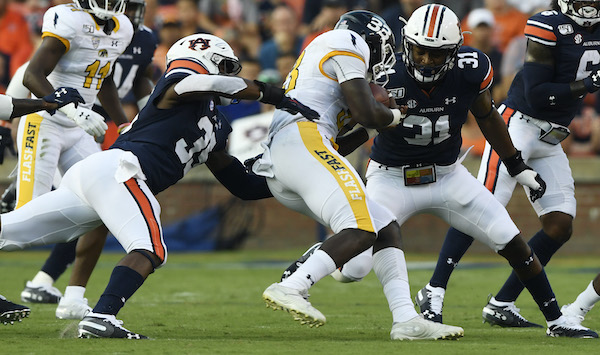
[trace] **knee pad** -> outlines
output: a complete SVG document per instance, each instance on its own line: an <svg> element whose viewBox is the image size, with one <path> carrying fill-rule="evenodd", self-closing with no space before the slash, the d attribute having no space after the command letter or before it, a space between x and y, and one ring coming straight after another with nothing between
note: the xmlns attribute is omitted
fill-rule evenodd
<svg viewBox="0 0 600 355"><path fill-rule="evenodd" d="M346 283L351 282L356 282L360 281L369 274L373 266L372 253L372 249L370 248L353 258L345 264L344 264L342 268L338 269L331 274L333 278L340 282Z"/></svg>
<svg viewBox="0 0 600 355"><path fill-rule="evenodd" d="M150 262L153 268L154 269L150 272L153 273L155 269L159 267L162 264L157 264L154 257L152 256L157 256L149 251L142 249L134 249L136 250L132 250L132 252L136 252L142 255L147 258Z"/></svg>

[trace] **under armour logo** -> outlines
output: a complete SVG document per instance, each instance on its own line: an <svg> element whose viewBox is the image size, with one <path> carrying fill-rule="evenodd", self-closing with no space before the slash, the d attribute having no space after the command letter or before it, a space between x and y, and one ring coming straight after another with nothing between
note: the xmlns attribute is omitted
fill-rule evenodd
<svg viewBox="0 0 600 355"><path fill-rule="evenodd" d="M551 303L556 302L556 300L554 297L552 298L548 301L547 302L543 302L543 306L546 307L548 307Z"/></svg>
<svg viewBox="0 0 600 355"><path fill-rule="evenodd" d="M532 263L534 259L533 255L529 257L529 259L524 262L528 267L531 263Z"/></svg>
<svg viewBox="0 0 600 355"><path fill-rule="evenodd" d="M452 258L451 257L446 260L447 264L453 266L451 267L456 267L458 264L458 262L454 262Z"/></svg>
<svg viewBox="0 0 600 355"><path fill-rule="evenodd" d="M67 94L67 90L65 88L61 88L61 89L56 91L55 94L56 98L58 98L62 96L63 94Z"/></svg>
<svg viewBox="0 0 600 355"><path fill-rule="evenodd" d="M447 105L451 104L455 104L457 101L457 97L455 96L456 97L449 98L445 98L445 104Z"/></svg>
<svg viewBox="0 0 600 355"><path fill-rule="evenodd" d="M133 47L132 52L133 50L133 54L142 54L142 50L141 47Z"/></svg>
<svg viewBox="0 0 600 355"><path fill-rule="evenodd" d="M79 116L84 118L85 120L89 119L90 115L83 112L80 112Z"/></svg>
<svg viewBox="0 0 600 355"><path fill-rule="evenodd" d="M111 42L111 46L116 47L119 45L119 41L118 40L114 40Z"/></svg>
<svg viewBox="0 0 600 355"><path fill-rule="evenodd" d="M311 286L314 285L315 282L313 280L310 274L307 274L306 278L309 280L310 280L311 284Z"/></svg>
<svg viewBox="0 0 600 355"><path fill-rule="evenodd" d="M128 339L140 339L140 335L138 334L128 333L127 336Z"/></svg>
<svg viewBox="0 0 600 355"><path fill-rule="evenodd" d="M199 38L195 38L197 39L189 40L190 45L189 46L190 49L195 50L204 50L210 47L209 43L210 41L210 39ZM200 49L195 47L199 45L200 45Z"/></svg>
<svg viewBox="0 0 600 355"><path fill-rule="evenodd" d="M550 104L551 106L556 105L556 96L552 95L548 98L550 102Z"/></svg>

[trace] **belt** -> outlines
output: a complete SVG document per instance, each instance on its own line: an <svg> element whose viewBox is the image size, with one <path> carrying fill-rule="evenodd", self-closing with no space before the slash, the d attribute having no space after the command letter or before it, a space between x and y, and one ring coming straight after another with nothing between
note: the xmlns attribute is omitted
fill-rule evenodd
<svg viewBox="0 0 600 355"><path fill-rule="evenodd" d="M552 129L552 125L550 122L543 120L537 119L533 117L527 115L520 112L517 112L518 116L517 117L540 128L541 129L545 132L549 131Z"/></svg>

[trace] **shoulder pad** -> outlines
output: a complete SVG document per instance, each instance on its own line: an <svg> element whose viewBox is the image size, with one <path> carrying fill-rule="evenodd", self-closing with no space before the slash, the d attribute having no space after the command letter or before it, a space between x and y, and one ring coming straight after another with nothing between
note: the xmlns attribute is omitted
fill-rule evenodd
<svg viewBox="0 0 600 355"><path fill-rule="evenodd" d="M75 38L77 34L77 29L73 26L82 26L81 21L79 17L79 13L83 13L83 11L76 8L71 4L65 4L52 7L45 12L43 17L42 34L43 37L49 34L60 39L64 42L65 41L69 42ZM88 15L90 24L94 23L92 17Z"/></svg>
<svg viewBox="0 0 600 355"><path fill-rule="evenodd" d="M468 46L462 46L459 51L456 65L461 72L464 79L469 83L478 86L479 92L483 92L491 86L494 74L490 59L486 54L479 50Z"/></svg>
<svg viewBox="0 0 600 355"><path fill-rule="evenodd" d="M532 41L549 46L556 46L557 38L557 29L563 26L571 26L571 31L573 30L571 22L566 22L564 16L556 11L545 11L534 15L528 20L524 31L525 36Z"/></svg>
<svg viewBox="0 0 600 355"><path fill-rule="evenodd" d="M368 46L364 39L358 34L353 31L341 29L337 29L326 32L316 38L320 38L319 44L329 47L333 51L349 52L357 55L365 61L365 63L369 63L370 57L370 51Z"/></svg>

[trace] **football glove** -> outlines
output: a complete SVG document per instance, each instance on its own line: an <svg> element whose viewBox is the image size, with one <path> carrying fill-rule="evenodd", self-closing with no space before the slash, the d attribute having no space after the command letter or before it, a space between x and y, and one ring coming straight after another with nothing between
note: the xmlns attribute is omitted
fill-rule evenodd
<svg viewBox="0 0 600 355"><path fill-rule="evenodd" d="M72 102L76 107L80 103L85 103L83 98L76 89L65 87L59 87L51 94L47 95L42 98L45 101L49 103L56 103L59 109L60 108ZM52 115L57 111L55 110L46 110Z"/></svg>
<svg viewBox="0 0 600 355"><path fill-rule="evenodd" d="M71 103L59 109L63 113L72 120L87 133L93 136L98 137L103 136L108 128L103 116L89 109L80 106L76 107Z"/></svg>
<svg viewBox="0 0 600 355"><path fill-rule="evenodd" d="M546 184L539 174L523 162L521 152L517 150L517 153L510 157L503 160L504 163L507 168L509 174L516 179L518 183L527 188L531 202L534 202L545 194Z"/></svg>
<svg viewBox="0 0 600 355"><path fill-rule="evenodd" d="M306 118L311 121L319 119L319 114L315 111L304 105L295 99L293 99L285 95L285 90L266 83L255 80L254 82L258 85L262 95L259 101L265 103L273 105L277 108L293 114L299 113Z"/></svg>
<svg viewBox="0 0 600 355"><path fill-rule="evenodd" d="M4 159L5 150L7 149L11 152L13 156L16 156L17 154L14 148L13 140L11 134L11 128L2 126L0 126L0 164L2 164Z"/></svg>

